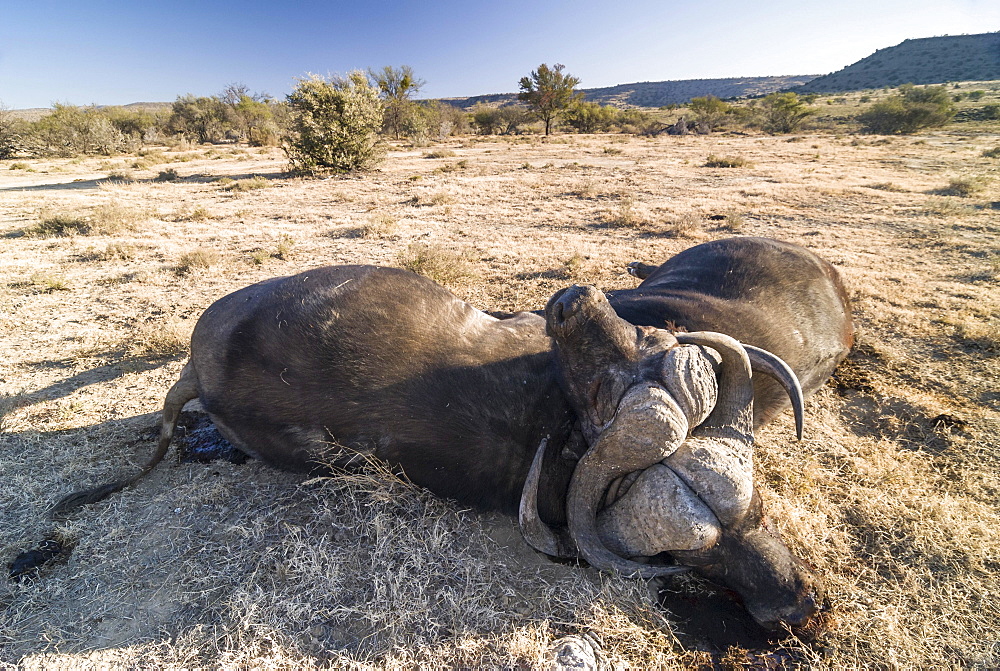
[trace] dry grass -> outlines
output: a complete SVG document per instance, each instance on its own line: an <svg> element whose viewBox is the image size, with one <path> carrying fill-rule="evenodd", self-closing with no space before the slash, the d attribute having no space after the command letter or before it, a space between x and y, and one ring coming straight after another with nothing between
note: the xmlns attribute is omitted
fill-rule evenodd
<svg viewBox="0 0 1000 671"><path fill-rule="evenodd" d="M632 194L627 193L619 196L615 204L603 214L604 222L611 226L638 229L649 226L652 222L647 208L636 200Z"/></svg>
<svg viewBox="0 0 1000 671"><path fill-rule="evenodd" d="M398 262L400 267L422 275L451 288L456 288L473 280L477 274L468 250L456 250L448 246L437 244L413 243L398 255Z"/></svg>
<svg viewBox="0 0 1000 671"><path fill-rule="evenodd" d="M426 152L423 155L424 158L433 159L448 158L453 157L457 154L453 150L441 148Z"/></svg>
<svg viewBox="0 0 1000 671"><path fill-rule="evenodd" d="M129 206L115 200L99 204L84 212L52 212L50 207L43 209L39 214L38 222L24 231L27 235L41 237L85 235L114 235L135 229L139 224L148 219L149 215L145 210Z"/></svg>
<svg viewBox="0 0 1000 671"><path fill-rule="evenodd" d="M968 197L984 192L989 182L983 176L964 176L950 179L948 186L941 190L942 195L953 195L963 197Z"/></svg>
<svg viewBox="0 0 1000 671"><path fill-rule="evenodd" d="M0 170L0 484L0 557L4 563L47 538L63 539L72 551L25 581L0 580L0 664L31 668L546 668L555 640L572 633L594 640L608 668L996 668L1000 663L995 612L1000 612L1000 398L1000 303L996 179L966 199L939 194L946 175L994 174L982 150L1000 145L1000 133L980 128L976 136L951 129L886 143L805 134L800 142L753 136L624 137L623 156L605 153L606 136L574 136L572 143L541 142L536 138L477 138L461 148L471 168L436 173L418 151L400 150L369 176L327 180L281 179L285 161L279 149L251 154L164 149L128 160L149 161L137 182L91 185L108 173L99 160L32 159L30 169ZM623 270L629 261L660 262L692 244L736 233L777 237L809 246L841 267L853 297L860 345L826 389L807 401L807 439L791 442L788 417L759 433L755 469L772 518L796 552L826 576L831 608L817 638L716 650L686 619L652 603L645 585L547 561L526 549L511 521L465 510L411 487L377 468L316 482L251 463L179 464L172 455L141 485L54 523L46 509L65 492L127 472L148 457L163 395L179 374L192 325L212 300L255 281L331 263L406 265L449 284L475 306L489 310L537 309L569 282L590 282L608 290L636 284ZM152 184L158 165L185 162L185 173L237 180L250 173L274 177L251 197L235 199L221 185L193 179ZM174 274L171 267L190 250L203 250L214 271ZM383 215L401 225L372 235L330 236L330 228L376 224ZM709 153L752 160L754 171L704 169ZM696 601L708 593L702 581L688 577L668 584ZM634 225L607 225L623 199L627 193ZM56 214L47 231L17 237ZM183 212L167 225L148 212ZM101 220L96 211L113 203L121 209Z"/></svg>
<svg viewBox="0 0 1000 671"><path fill-rule="evenodd" d="M366 222L360 231L364 238L381 238L392 237L399 230L399 220L394 215L383 213L369 215Z"/></svg>
<svg viewBox="0 0 1000 671"><path fill-rule="evenodd" d="M175 272L182 275L209 268L217 264L221 258L218 252L210 248L197 248L181 255L175 268Z"/></svg>
<svg viewBox="0 0 1000 671"><path fill-rule="evenodd" d="M705 161L704 166L712 168L727 168L754 167L753 162L742 156L730 156L710 154Z"/></svg>
<svg viewBox="0 0 1000 671"><path fill-rule="evenodd" d="M266 178L259 176L255 176L250 178L231 180L224 182L220 180L220 184L223 186L223 190L236 194L245 193L251 191L268 188L271 184Z"/></svg>

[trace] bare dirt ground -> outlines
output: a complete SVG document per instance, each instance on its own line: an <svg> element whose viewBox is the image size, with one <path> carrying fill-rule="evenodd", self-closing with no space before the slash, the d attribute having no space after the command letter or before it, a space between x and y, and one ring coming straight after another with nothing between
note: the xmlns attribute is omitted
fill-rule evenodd
<svg viewBox="0 0 1000 671"><path fill-rule="evenodd" d="M0 162L0 521L0 555L5 565L46 539L61 542L64 553L20 580L0 578L0 663L27 668L150 667L544 667L558 638L575 633L595 643L601 663L614 667L992 667L1000 665L1000 212L1000 160L982 155L1000 144L1000 132L943 131L903 139L825 135L664 137L578 136L456 139L430 148L395 148L377 173L318 180L289 178L279 150L204 147L119 158ZM162 397L183 365L188 333L212 301L248 283L329 263L403 264L432 276L478 307L489 310L539 309L552 292L575 281L610 289L634 285L622 268L634 259L657 263L698 242L732 235L767 235L806 245L839 266L851 288L859 344L828 386L807 402L807 438L797 444L787 417L760 432L755 469L770 512L793 549L826 576L831 607L809 635L718 639L700 630L699 610L729 599L693 577L666 582L667 605L655 604L650 586L547 561L526 550L511 522L461 509L376 470L316 481L247 463L181 463L172 456L138 486L53 523L47 509L65 493L130 472L150 454ZM739 167L705 168L708 155L747 160ZM179 179L154 181L170 169Z"/></svg>

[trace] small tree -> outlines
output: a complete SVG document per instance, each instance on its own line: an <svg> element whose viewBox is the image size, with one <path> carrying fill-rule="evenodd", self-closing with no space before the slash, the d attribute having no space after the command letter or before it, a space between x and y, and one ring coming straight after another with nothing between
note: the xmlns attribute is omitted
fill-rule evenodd
<svg viewBox="0 0 1000 671"><path fill-rule="evenodd" d="M328 80L317 75L310 75L300 81L287 98L291 113L291 135L286 139L285 150L294 168L300 172L314 173L332 171L342 172L369 169L384 159L384 147L378 133L383 123L383 107L377 92L371 85L363 72L355 71L344 77L334 77Z"/></svg>
<svg viewBox="0 0 1000 671"><path fill-rule="evenodd" d="M932 86L917 88L911 84L906 84L899 87L899 93L874 104L856 117L864 132L882 134L912 133L924 128L944 125L956 114L956 108L945 86Z"/></svg>
<svg viewBox="0 0 1000 671"><path fill-rule="evenodd" d="M810 108L794 93L790 92L780 93L776 92L765 96L761 101L764 117L764 130L771 133L788 133L796 131L805 119L816 113L815 109Z"/></svg>
<svg viewBox="0 0 1000 671"><path fill-rule="evenodd" d="M701 97L696 97L691 99L688 106L695 115L700 131L709 132L718 127L730 112L732 108L731 105L712 95Z"/></svg>
<svg viewBox="0 0 1000 671"><path fill-rule="evenodd" d="M423 118L412 99L425 82L416 78L411 67L404 65L398 68L386 65L380 70L369 69L368 76L373 86L377 87L384 104L384 129L392 134L397 140L404 135L421 134Z"/></svg>
<svg viewBox="0 0 1000 671"><path fill-rule="evenodd" d="M583 94L574 94L574 88L581 83L579 78L563 73L565 65L559 64L550 67L543 63L528 76L521 78L519 83L520 91L518 98L528 104L529 108L544 122L545 134L549 135L552 121L565 112L573 101L579 99Z"/></svg>

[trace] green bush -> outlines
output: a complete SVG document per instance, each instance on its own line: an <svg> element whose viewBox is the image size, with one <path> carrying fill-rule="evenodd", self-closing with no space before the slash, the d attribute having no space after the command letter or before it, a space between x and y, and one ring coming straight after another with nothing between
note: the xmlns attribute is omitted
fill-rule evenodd
<svg viewBox="0 0 1000 671"><path fill-rule="evenodd" d="M290 134L285 143L285 150L294 169L303 173L341 172L368 169L375 166L384 158L385 150L379 134L383 121L383 106L376 89L371 86L363 72L355 71L344 77L336 77L328 80L315 74L301 80L287 98L292 116Z"/></svg>
<svg viewBox="0 0 1000 671"><path fill-rule="evenodd" d="M470 132L470 115L463 110L450 104L439 101L423 101L416 104L416 111L422 119L422 125L428 138L440 140L452 135L461 135Z"/></svg>
<svg viewBox="0 0 1000 671"><path fill-rule="evenodd" d="M609 106L603 106L598 103L576 100L570 106L563 115L564 121L578 132L585 133L607 132L615 126L618 114L616 108Z"/></svg>
<svg viewBox="0 0 1000 671"><path fill-rule="evenodd" d="M56 103L51 113L31 124L28 142L33 145L30 149L32 153L68 156L79 154L99 154L108 155L136 150L141 143L141 139L130 135L116 127L104 110L99 109L95 106L85 107Z"/></svg>
<svg viewBox="0 0 1000 671"><path fill-rule="evenodd" d="M726 116L731 113L732 106L715 96L709 95L708 96L692 98L688 105L694 115L700 130L709 132L721 125Z"/></svg>
<svg viewBox="0 0 1000 671"><path fill-rule="evenodd" d="M472 116L472 124L479 134L488 135L499 134L510 135L522 133L525 125L529 124L532 120L531 112L525 107L518 105L509 105L501 107L493 107L481 105L474 108Z"/></svg>
<svg viewBox="0 0 1000 671"><path fill-rule="evenodd" d="M921 129L943 125L954 117L956 109L952 100L944 86L932 86L917 88L910 84L899 86L900 93L874 104L855 118L861 124L863 132L881 134L913 133Z"/></svg>
<svg viewBox="0 0 1000 671"><path fill-rule="evenodd" d="M198 97L187 95L178 97L172 107L172 112L167 124L168 131L187 140L203 143L208 142L213 143L223 141L231 125L228 116L227 106L218 97Z"/></svg>
<svg viewBox="0 0 1000 671"><path fill-rule="evenodd" d="M796 94L791 92L779 93L775 92L766 96L760 101L763 112L763 127L765 131L772 133L788 133L796 131L808 117L816 113L815 109L809 108L804 101L800 100Z"/></svg>
<svg viewBox="0 0 1000 671"><path fill-rule="evenodd" d="M985 120L1000 120L1000 104L986 104L981 109L981 117Z"/></svg>

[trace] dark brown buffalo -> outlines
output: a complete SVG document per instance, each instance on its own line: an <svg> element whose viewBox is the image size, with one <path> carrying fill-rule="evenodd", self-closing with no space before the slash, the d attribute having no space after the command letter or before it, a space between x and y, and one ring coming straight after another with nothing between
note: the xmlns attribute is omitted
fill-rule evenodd
<svg viewBox="0 0 1000 671"><path fill-rule="evenodd" d="M833 269L800 247L757 240L767 271L759 271L740 239L693 248L650 273L639 289L605 295L591 287L572 287L553 295L543 317L525 312L501 321L472 308L433 282L401 270L360 266L328 267L252 285L220 299L206 310L193 332L191 359L166 397L159 447L152 461L135 476L65 498L56 508L60 511L97 500L138 480L164 457L183 404L198 397L223 436L241 450L278 467L299 471L348 464L360 455L375 455L436 493L486 509L519 510L526 539L551 554L579 554L598 567L648 577L685 569L635 563L629 558L668 553L741 593L754 617L767 626L803 624L818 608L819 582L766 527L752 477L754 390L760 371L780 381L780 395L767 394L760 421L775 414L790 396L801 418L801 392L793 374L782 361L754 343L770 344L783 353L813 389L829 373L810 370L810 359L832 368L837 356L807 352L831 326L849 334L845 302L823 319L822 305L802 303L804 295L843 294ZM716 317L716 328L746 342L715 332L671 333L666 323L706 330L687 315ZM672 291L692 310L654 313L656 304L668 305ZM698 278L697 259L719 283L713 295ZM788 258L791 277L782 280L772 258L775 250ZM737 328L728 330L723 307L729 302ZM760 282L788 282L787 298L780 289ZM747 307L741 309L735 293L747 291ZM704 309L697 310L697 289L704 291ZM754 324L768 326L765 335L753 333Z"/></svg>

